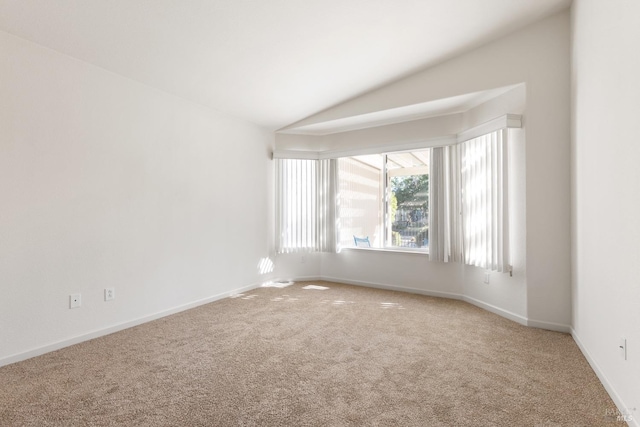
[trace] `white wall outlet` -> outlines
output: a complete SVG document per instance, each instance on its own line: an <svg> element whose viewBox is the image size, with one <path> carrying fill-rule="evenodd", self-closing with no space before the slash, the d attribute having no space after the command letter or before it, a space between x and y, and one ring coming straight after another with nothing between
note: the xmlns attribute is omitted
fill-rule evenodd
<svg viewBox="0 0 640 427"><path fill-rule="evenodd" d="M303 264L306 262L306 258L303 254L300 258L300 263L304 263Z"/></svg>
<svg viewBox="0 0 640 427"><path fill-rule="evenodd" d="M490 282L490 271L489 273L488 271L484 273L484 282L485 284L489 284Z"/></svg>
<svg viewBox="0 0 640 427"><path fill-rule="evenodd" d="M77 293L79 294L71 294L70 297L70 307L68 308L77 308L81 306L81 294Z"/></svg>
<svg viewBox="0 0 640 427"><path fill-rule="evenodd" d="M115 290L112 286L111 288L105 288L104 291L104 299L105 301L109 301L115 299Z"/></svg>
<svg viewBox="0 0 640 427"><path fill-rule="evenodd" d="M626 338L620 338L619 348L621 356L624 359L622 360L627 360L627 342Z"/></svg>

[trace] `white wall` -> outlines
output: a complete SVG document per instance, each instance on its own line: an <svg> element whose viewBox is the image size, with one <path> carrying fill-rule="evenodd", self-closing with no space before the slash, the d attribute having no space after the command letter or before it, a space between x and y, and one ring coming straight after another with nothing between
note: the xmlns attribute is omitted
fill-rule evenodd
<svg viewBox="0 0 640 427"><path fill-rule="evenodd" d="M491 89L523 83L526 87L526 109L524 113L526 140L523 151L515 153L515 161L520 162L517 197L521 242L524 246L519 249L520 265L512 279L492 274L492 284L479 286L477 280L482 271L467 268L460 282L458 272L452 274L451 280L442 279L442 283L459 283L455 289L485 303L526 318L531 325L568 331L571 317L570 282L570 85L570 27L569 12L565 11L487 45L301 121L300 126ZM451 123L438 119L440 130L464 127L487 118L501 109L522 108L522 104L510 98L506 101L488 105ZM287 135L286 144L316 151L337 145L327 144L327 140L339 141L333 134L319 139L316 147L310 138L293 142L292 135ZM323 264L322 275L333 276L336 268L332 254ZM357 144L364 144L367 136L379 132L380 128L348 133L359 136ZM397 270L395 257L388 262L376 257L370 261L384 263L389 271ZM406 283L413 283L427 271L419 267ZM341 146L350 146L345 132L339 140ZM414 127L402 137L413 138L418 127ZM434 286L429 279L423 279L422 288ZM384 131L376 142L389 138L388 132ZM277 136L276 141L277 148L286 141ZM340 271L347 275L348 269L345 265ZM352 273L351 277L363 277L358 273Z"/></svg>
<svg viewBox="0 0 640 427"><path fill-rule="evenodd" d="M270 153L274 136L249 124L168 95L80 61L0 32L0 201L0 290L0 364L11 362L44 347L260 282L258 261L269 254L268 216L255 213L268 212L269 200ZM82 293L82 308L69 309L69 293ZM103 302L103 288L115 286L116 300Z"/></svg>
<svg viewBox="0 0 640 427"><path fill-rule="evenodd" d="M281 280L317 280L321 278L321 269L322 253L290 253L286 254L277 254L271 255L275 265L274 276Z"/></svg>
<svg viewBox="0 0 640 427"><path fill-rule="evenodd" d="M373 250L343 249L339 254L323 254L321 270L324 279L340 282L408 291L422 294L454 298L462 298L463 287L462 283L463 273L462 266L458 264L429 262L425 254L418 254Z"/></svg>
<svg viewBox="0 0 640 427"><path fill-rule="evenodd" d="M640 425L640 312L640 223L637 216L640 211L640 146L638 142L640 133L640 56L637 51L640 44L640 4L637 0L589 1L577 0L573 7L573 114L573 282L572 287L574 335L616 400L621 411L629 410L634 419L633 425ZM618 347L621 336L628 339L628 361L623 360Z"/></svg>

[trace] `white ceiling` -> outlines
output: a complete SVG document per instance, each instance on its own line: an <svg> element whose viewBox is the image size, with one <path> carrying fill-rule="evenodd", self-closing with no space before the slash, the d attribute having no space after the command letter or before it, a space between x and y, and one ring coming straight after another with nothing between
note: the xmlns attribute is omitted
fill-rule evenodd
<svg viewBox="0 0 640 427"><path fill-rule="evenodd" d="M58 0L0 0L0 29L164 91L274 130L296 122L308 116L499 37L569 6L571 0Z"/></svg>

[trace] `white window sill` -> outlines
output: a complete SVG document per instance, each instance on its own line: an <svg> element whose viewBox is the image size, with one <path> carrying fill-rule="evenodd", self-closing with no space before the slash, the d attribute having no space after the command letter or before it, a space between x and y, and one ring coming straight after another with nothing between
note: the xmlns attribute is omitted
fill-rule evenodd
<svg viewBox="0 0 640 427"><path fill-rule="evenodd" d="M428 249L424 249L400 248L376 248L354 247L344 247L346 248L341 248L340 252L345 251L368 251L373 252L396 253L404 254L421 255L429 255Z"/></svg>

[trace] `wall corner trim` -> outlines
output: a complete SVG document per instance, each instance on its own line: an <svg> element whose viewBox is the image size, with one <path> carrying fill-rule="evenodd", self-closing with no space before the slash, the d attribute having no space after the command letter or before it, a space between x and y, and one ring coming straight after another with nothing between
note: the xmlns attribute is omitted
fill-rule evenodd
<svg viewBox="0 0 640 427"><path fill-rule="evenodd" d="M531 319L527 319L526 325L532 327L549 330L566 333L571 333L571 327L568 325L542 321Z"/></svg>
<svg viewBox="0 0 640 427"><path fill-rule="evenodd" d="M457 134L457 142L463 142L500 129L509 128L522 128L522 116L515 114L507 114L493 119L474 127L461 132Z"/></svg>

